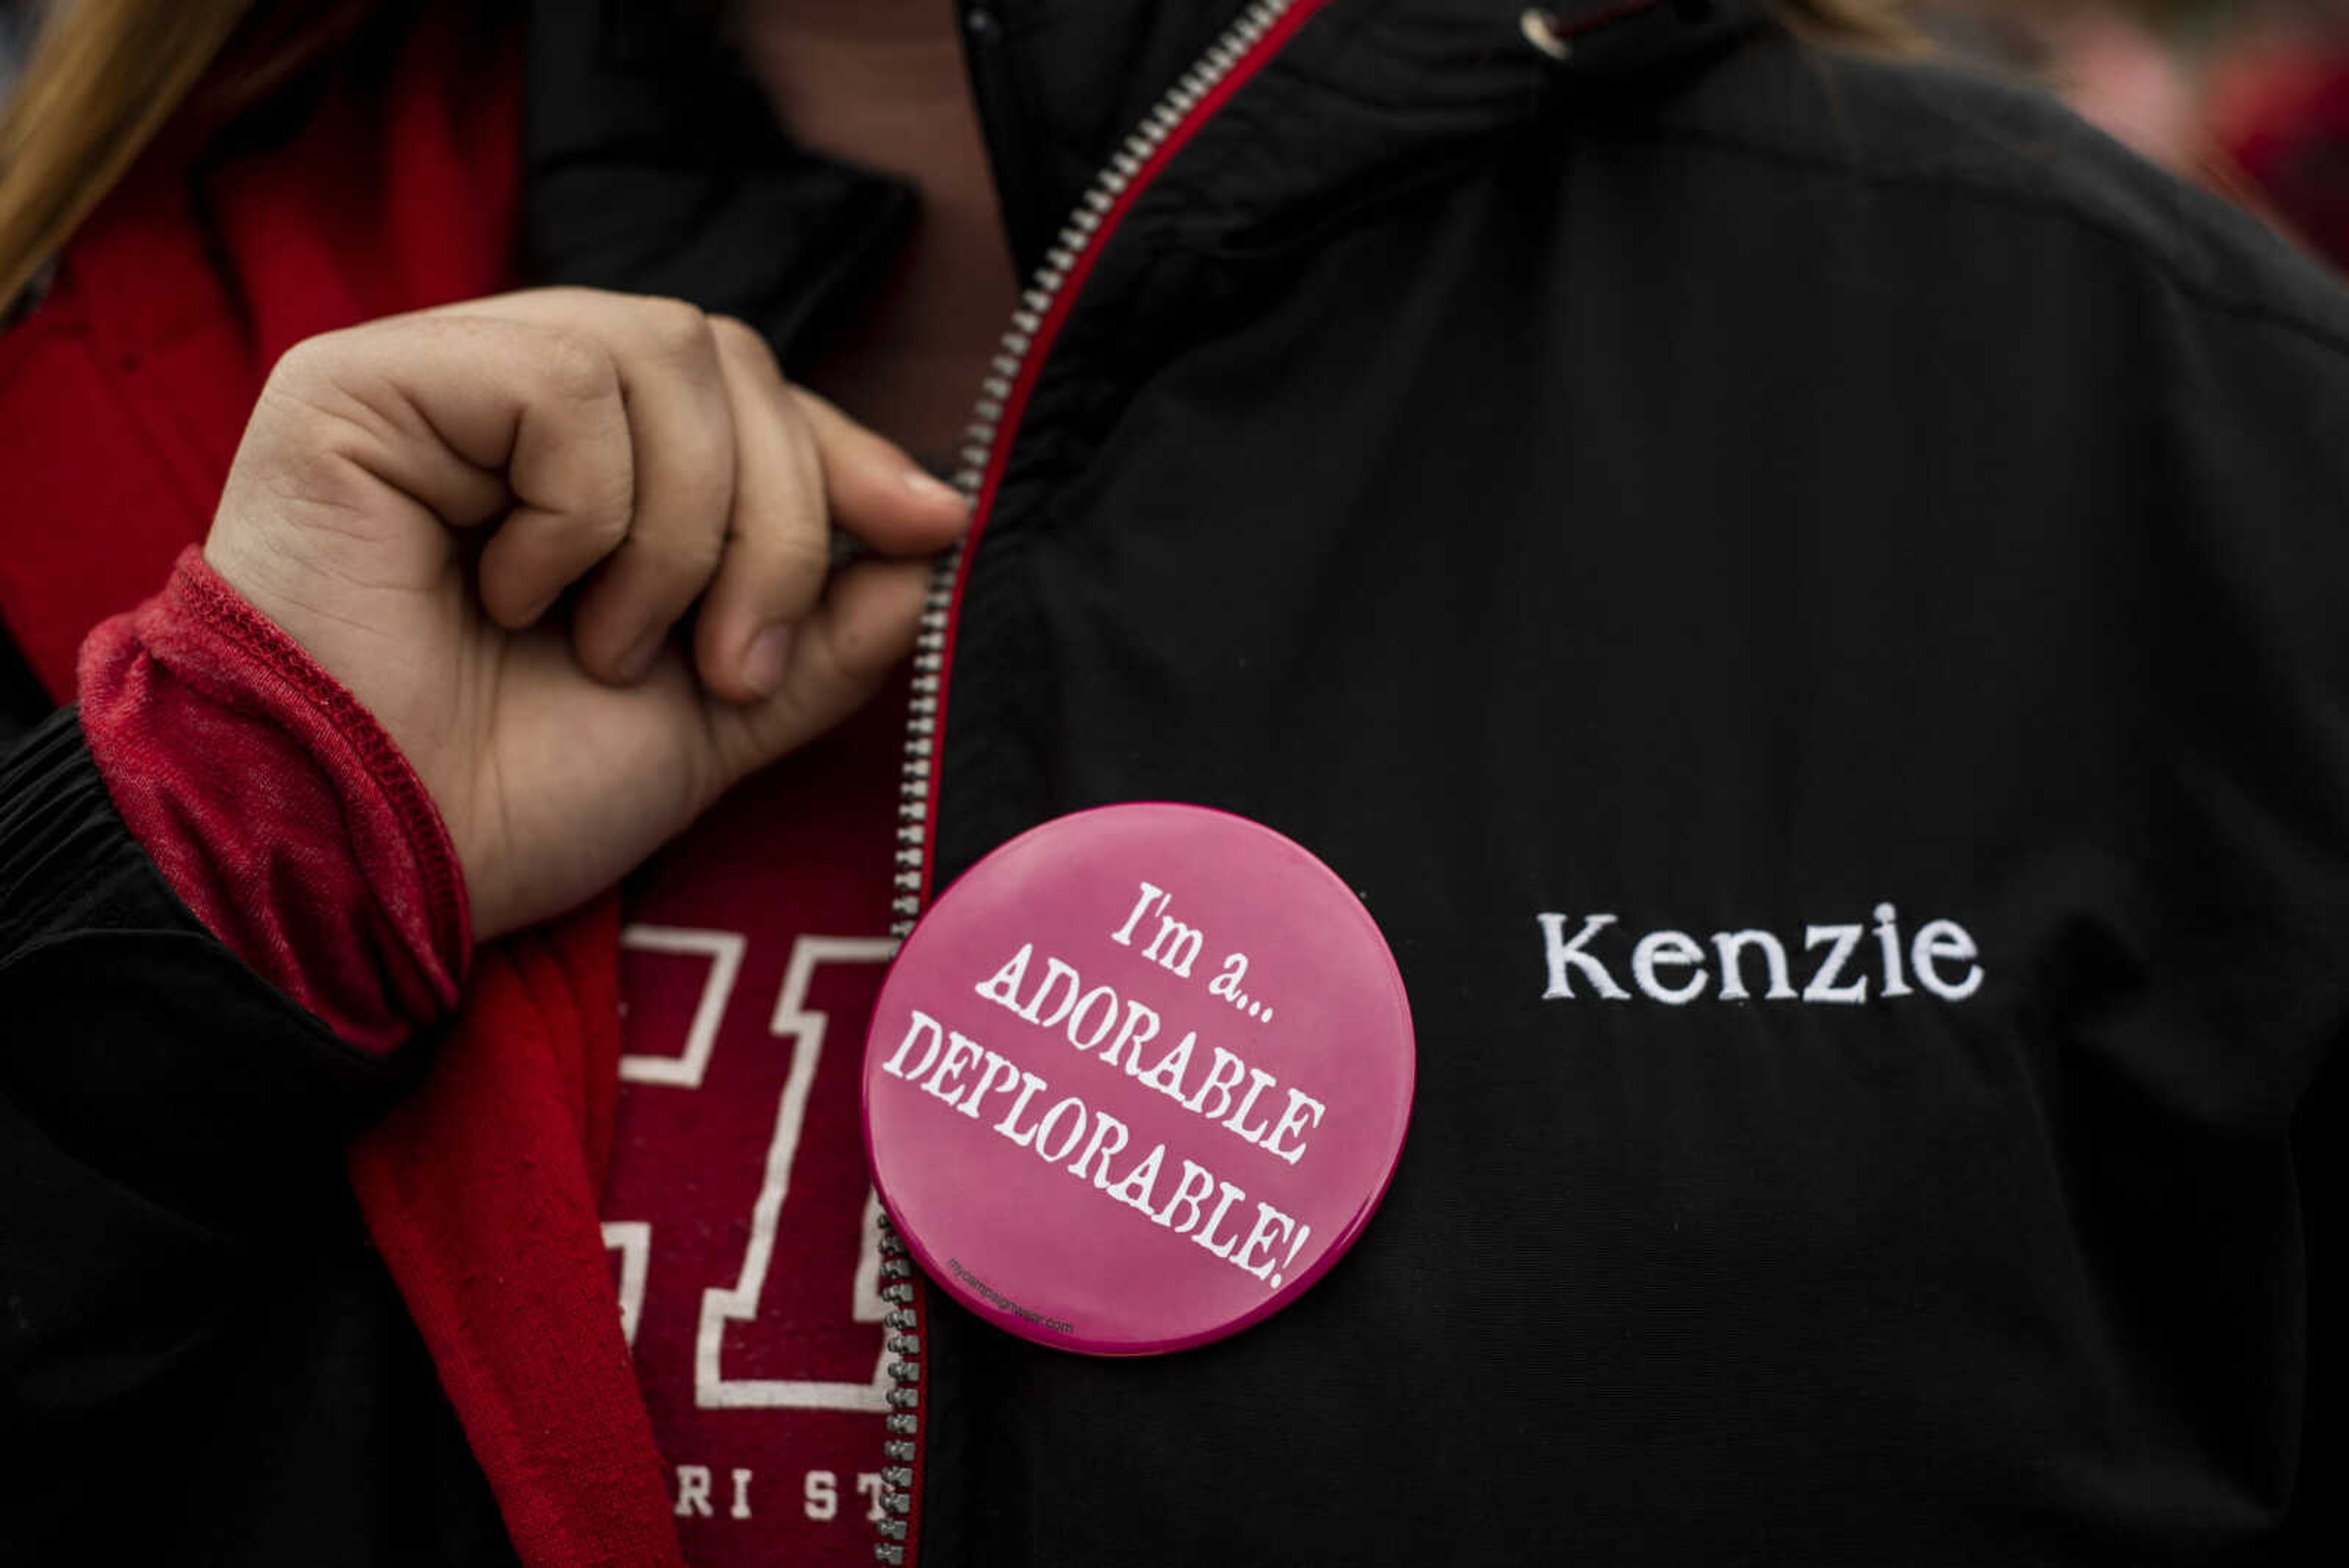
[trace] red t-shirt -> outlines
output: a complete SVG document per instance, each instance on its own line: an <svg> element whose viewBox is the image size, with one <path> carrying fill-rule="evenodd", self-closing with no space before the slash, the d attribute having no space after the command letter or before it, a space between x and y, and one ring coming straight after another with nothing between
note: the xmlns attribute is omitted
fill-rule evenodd
<svg viewBox="0 0 2349 1568"><path fill-rule="evenodd" d="M866 1172L858 1116L859 1070L866 1025L887 960L896 778L905 703L904 680L840 730L742 784L627 884L621 978L626 1011L616 1139L602 1210L628 1336L668 1479L682 1548L695 1568L871 1563L881 1488L886 1382L874 1197Z"/></svg>

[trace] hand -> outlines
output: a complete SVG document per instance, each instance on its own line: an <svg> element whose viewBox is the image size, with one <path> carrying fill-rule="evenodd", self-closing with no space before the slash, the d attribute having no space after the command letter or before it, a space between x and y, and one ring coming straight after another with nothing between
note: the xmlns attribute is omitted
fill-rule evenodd
<svg viewBox="0 0 2349 1568"><path fill-rule="evenodd" d="M949 545L965 522L961 501L894 447L785 379L754 331L678 302L546 289L399 317L307 340L284 356L263 391L232 469L204 554L214 569L353 692L397 742L442 812L466 877L477 936L485 939L561 912L616 880L739 779L815 735L864 701L910 649L931 568L920 556ZM829 577L831 524L878 552Z"/></svg>

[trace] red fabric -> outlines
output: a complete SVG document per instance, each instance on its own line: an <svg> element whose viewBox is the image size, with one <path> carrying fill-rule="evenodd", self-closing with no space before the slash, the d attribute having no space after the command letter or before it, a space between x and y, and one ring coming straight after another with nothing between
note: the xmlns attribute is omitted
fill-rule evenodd
<svg viewBox="0 0 2349 1568"><path fill-rule="evenodd" d="M442 5L420 22L381 85L358 67L331 80L315 114L290 143L193 171L198 150L184 133L168 132L77 234L41 306L0 337L0 438L10 456L0 596L10 630L54 695L71 692L77 649L91 626L147 598L185 545L202 538L250 409L274 359L301 338L377 317L510 287L519 206L519 56L480 50L467 5Z"/></svg>
<svg viewBox="0 0 2349 1568"><path fill-rule="evenodd" d="M380 79L358 70L335 81L297 138L192 175L194 148L165 139L100 207L69 246L47 299L0 338L0 465L8 473L9 504L0 515L0 616L53 693L68 696L84 635L145 599L205 529L247 414L274 358L304 336L510 286L518 197L519 62L513 52L477 48L470 6L432 6ZM622 1338L595 1211L616 1097L619 1027L616 907L609 901L481 953L425 1088L350 1152L350 1177L377 1243L414 1315L526 1565L679 1563L659 1468ZM137 686L179 678L150 652L123 662L100 649L98 667Z"/></svg>
<svg viewBox="0 0 2349 1568"><path fill-rule="evenodd" d="M2260 54L2218 69L2209 116L2213 135L2288 224L2336 265L2349 266L2349 41L2334 40L2330 48L2302 47Z"/></svg>
<svg viewBox="0 0 2349 1568"><path fill-rule="evenodd" d="M357 1046L387 1052L452 1010L472 945L468 906L457 857L433 802L390 738L361 704L215 575L191 545L160 595L94 630L81 654L81 723L117 809L184 903L256 971Z"/></svg>
<svg viewBox="0 0 2349 1568"><path fill-rule="evenodd" d="M416 1320L491 1483L521 1561L532 1566L682 1564L657 1457L621 1329L597 1218L598 1150L608 1150L618 1044L616 900L607 898L558 928L513 939L481 954L463 1012L422 1089L353 1150L348 1168L374 1240Z"/></svg>
<svg viewBox="0 0 2349 1568"><path fill-rule="evenodd" d="M885 1459L885 1310L864 1222L871 1193L859 1120L862 1045L889 955L895 820L907 693L903 680L836 732L741 784L629 882L623 936L624 1054L617 1143L602 1205L645 1403L673 1482L676 1527L693 1568L871 1568Z"/></svg>

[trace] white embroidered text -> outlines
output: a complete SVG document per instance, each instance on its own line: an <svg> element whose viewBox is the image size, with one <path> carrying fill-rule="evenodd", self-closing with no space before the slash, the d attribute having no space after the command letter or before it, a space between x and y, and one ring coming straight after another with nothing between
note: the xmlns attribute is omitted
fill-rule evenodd
<svg viewBox="0 0 2349 1568"><path fill-rule="evenodd" d="M1621 929L1616 914L1538 913L1547 974L1544 1000L1630 1000L1633 993L1618 976L1626 974L1640 994L1671 1006L1686 1005L1708 996L1728 1003L1758 1000L1856 1005L1875 995L1890 1001L1923 992L1951 1002L1961 1002L1978 993L1986 977L1977 944L1964 927L1946 918L1928 920L1905 938L1895 906L1876 905L1872 923L1806 925L1799 943L1756 928L1698 934L1661 929L1633 937Z"/></svg>

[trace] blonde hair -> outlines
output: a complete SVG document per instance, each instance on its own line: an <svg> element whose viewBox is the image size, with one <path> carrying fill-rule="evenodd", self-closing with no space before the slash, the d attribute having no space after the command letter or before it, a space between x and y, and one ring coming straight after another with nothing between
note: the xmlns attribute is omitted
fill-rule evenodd
<svg viewBox="0 0 2349 1568"><path fill-rule="evenodd" d="M252 0L73 0L67 5L51 0L15 95L0 116L0 303L16 299L181 106L243 18Z"/></svg>
<svg viewBox="0 0 2349 1568"><path fill-rule="evenodd" d="M21 80L0 119L0 312L18 298L191 94L248 17L265 25L289 10L304 14L294 25L250 28L263 36L243 40L233 69L205 88L212 107L225 113L257 100L355 23L367 7L365 0L332 5L261 5L251 0L51 0ZM1774 0L1782 20L1805 36L1847 46L1899 52L1915 49L1919 36L1898 19L1899 0Z"/></svg>
<svg viewBox="0 0 2349 1568"><path fill-rule="evenodd" d="M261 100L364 18L371 0L46 0L36 36L13 95L0 112L0 312L17 298L175 115L187 107L223 121Z"/></svg>

